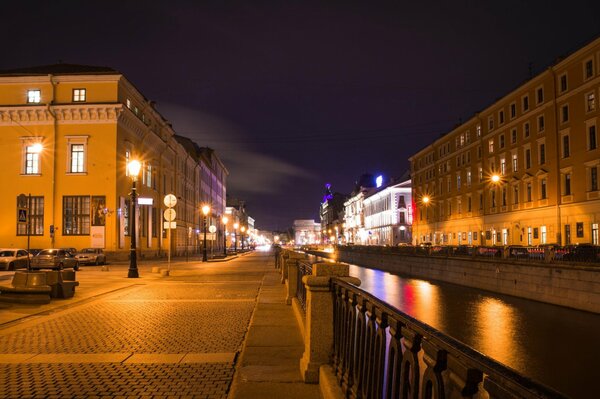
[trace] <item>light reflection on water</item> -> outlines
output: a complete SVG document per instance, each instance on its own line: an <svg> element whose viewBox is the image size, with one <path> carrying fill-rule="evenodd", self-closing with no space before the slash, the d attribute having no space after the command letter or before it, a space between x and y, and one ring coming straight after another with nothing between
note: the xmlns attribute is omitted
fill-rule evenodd
<svg viewBox="0 0 600 399"><path fill-rule="evenodd" d="M361 288L400 310L520 372L575 398L588 398L593 382L597 380L597 363L600 358L600 315L590 313L451 284L402 277L377 270L350 265L350 275L357 277L362 281Z"/></svg>

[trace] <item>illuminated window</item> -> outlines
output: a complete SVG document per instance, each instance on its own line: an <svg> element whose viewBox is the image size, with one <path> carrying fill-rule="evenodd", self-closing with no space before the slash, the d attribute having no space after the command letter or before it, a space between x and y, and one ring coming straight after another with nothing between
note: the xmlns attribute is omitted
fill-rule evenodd
<svg viewBox="0 0 600 399"><path fill-rule="evenodd" d="M127 98L126 103L127 108L131 109L131 101L132 100L128 99Z"/></svg>
<svg viewBox="0 0 600 399"><path fill-rule="evenodd" d="M70 173L79 173L84 172L84 144L72 144L70 153L71 159L71 164Z"/></svg>
<svg viewBox="0 0 600 399"><path fill-rule="evenodd" d="M37 89L33 89L35 90L28 90L27 93L27 102L30 103L40 103L41 101L41 90Z"/></svg>
<svg viewBox="0 0 600 399"><path fill-rule="evenodd" d="M489 153L493 153L494 151L494 140L492 139L490 139L488 143L488 151Z"/></svg>
<svg viewBox="0 0 600 399"><path fill-rule="evenodd" d="M593 92L589 92L591 93L586 94L585 103L586 101L586 112L590 112L595 110L596 108L595 93Z"/></svg>
<svg viewBox="0 0 600 399"><path fill-rule="evenodd" d="M125 153L125 175L128 176L129 176L129 170L128 166L130 161L130 157L131 155L129 150L126 150Z"/></svg>
<svg viewBox="0 0 600 399"><path fill-rule="evenodd" d="M540 227L541 235L541 244L545 244L547 242L546 239L547 237L546 226L542 226Z"/></svg>
<svg viewBox="0 0 600 399"><path fill-rule="evenodd" d="M476 133L477 137L481 137L481 126L479 123L476 127Z"/></svg>
<svg viewBox="0 0 600 399"><path fill-rule="evenodd" d="M501 175L505 175L506 173L506 162L504 158L500 160L500 169Z"/></svg>
<svg viewBox="0 0 600 399"><path fill-rule="evenodd" d="M35 175L40 174L40 144L34 144L32 145L27 145L25 148L25 158L24 173L28 175Z"/></svg>
<svg viewBox="0 0 600 399"><path fill-rule="evenodd" d="M86 89L73 89L73 102L85 102L86 100Z"/></svg>
<svg viewBox="0 0 600 399"><path fill-rule="evenodd" d="M467 185L469 188L471 185L471 171L469 171L471 170L467 171L466 179Z"/></svg>
<svg viewBox="0 0 600 399"><path fill-rule="evenodd" d="M517 172L518 170L518 158L517 154L513 154L512 157L512 166L513 172Z"/></svg>
<svg viewBox="0 0 600 399"><path fill-rule="evenodd" d="M88 136L67 136L67 148L68 160L67 173L86 173L87 144L87 140Z"/></svg>

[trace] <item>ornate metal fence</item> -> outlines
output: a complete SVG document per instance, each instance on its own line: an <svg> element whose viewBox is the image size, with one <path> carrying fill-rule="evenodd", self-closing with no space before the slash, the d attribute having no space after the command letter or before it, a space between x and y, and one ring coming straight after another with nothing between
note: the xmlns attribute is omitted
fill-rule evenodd
<svg viewBox="0 0 600 399"><path fill-rule="evenodd" d="M303 260L299 260L298 264L297 291L296 296L303 310L306 312L306 288L302 281L302 277L308 275L312 275L312 264L308 261Z"/></svg>
<svg viewBox="0 0 600 399"><path fill-rule="evenodd" d="M334 318L334 337L333 368L345 396L352 398L400 398L407 399L481 398L566 398L560 393L523 376L467 346L392 307L354 286L337 279L332 279Z"/></svg>

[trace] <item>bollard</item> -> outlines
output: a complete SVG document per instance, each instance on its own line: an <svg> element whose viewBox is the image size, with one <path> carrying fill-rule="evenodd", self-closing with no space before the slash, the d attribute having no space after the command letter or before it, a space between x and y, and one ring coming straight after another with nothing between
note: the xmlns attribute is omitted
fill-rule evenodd
<svg viewBox="0 0 600 399"><path fill-rule="evenodd" d="M298 278L298 259L288 259L286 262L286 266L288 270L288 277L286 281L286 292L287 290L286 303L287 305L291 305L293 298L297 296Z"/></svg>
<svg viewBox="0 0 600 399"><path fill-rule="evenodd" d="M333 349L333 296L330 289L330 281L332 277L337 277L355 285L360 285L360 280L349 276L349 265L341 263L318 263L313 265L313 274L309 276L303 276L303 282L306 287L307 294L306 301L305 348L303 356L300 360L300 370L305 383L319 383L319 367L325 364L329 364Z"/></svg>

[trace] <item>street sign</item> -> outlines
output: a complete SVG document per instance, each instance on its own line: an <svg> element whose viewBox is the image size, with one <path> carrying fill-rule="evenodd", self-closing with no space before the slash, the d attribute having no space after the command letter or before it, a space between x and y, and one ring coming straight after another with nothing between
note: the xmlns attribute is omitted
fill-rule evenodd
<svg viewBox="0 0 600 399"><path fill-rule="evenodd" d="M208 230L211 233L215 233L217 229L216 230L216 226L212 225L211 225Z"/></svg>
<svg viewBox="0 0 600 399"><path fill-rule="evenodd" d="M176 196L172 194L169 194L164 197L164 203L168 208L172 208L173 207L177 204L177 198Z"/></svg>
<svg viewBox="0 0 600 399"><path fill-rule="evenodd" d="M174 209L170 208L169 208L165 210L163 214L164 215L164 219L168 222L172 222L176 217L176 212Z"/></svg>
<svg viewBox="0 0 600 399"><path fill-rule="evenodd" d="M18 222L21 223L27 223L28 214L27 216L27 214L28 212L26 208L19 208L18 211Z"/></svg>
<svg viewBox="0 0 600 399"><path fill-rule="evenodd" d="M174 229L176 229L176 222L164 222L164 224L163 226L165 230Z"/></svg>

